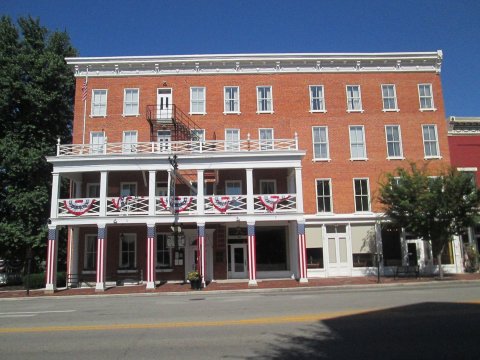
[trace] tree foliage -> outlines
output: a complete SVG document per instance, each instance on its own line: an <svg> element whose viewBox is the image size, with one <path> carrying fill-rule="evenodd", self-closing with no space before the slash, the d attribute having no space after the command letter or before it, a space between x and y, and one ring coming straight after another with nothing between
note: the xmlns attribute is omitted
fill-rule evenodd
<svg viewBox="0 0 480 360"><path fill-rule="evenodd" d="M441 262L441 256L445 247L451 240L453 235L459 235L465 228L474 224L480 202L480 193L471 177L467 174L458 171L452 168L441 171L431 176L426 167L420 168L412 163L409 169L399 168L392 173L388 173L380 187L379 194L379 201L384 207L385 214L397 225L406 229L414 235L431 242L433 254L438 260L440 267L440 275L442 275Z"/></svg>
<svg viewBox="0 0 480 360"><path fill-rule="evenodd" d="M68 141L71 135L71 121L73 114L74 78L72 70L66 65L64 58L77 55L66 32L50 32L40 24L38 19L20 18L16 26L9 17L3 16L0 20L0 179L1 183L0 202L0 257L16 257L23 258L27 247L39 248L46 243L51 183L51 166L45 161L45 156L55 154L55 147L58 136L64 141Z"/></svg>

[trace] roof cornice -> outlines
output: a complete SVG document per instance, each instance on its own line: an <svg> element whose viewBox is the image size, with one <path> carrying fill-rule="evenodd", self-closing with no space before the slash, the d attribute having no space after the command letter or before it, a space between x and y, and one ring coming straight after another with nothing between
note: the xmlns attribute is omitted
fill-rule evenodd
<svg viewBox="0 0 480 360"><path fill-rule="evenodd" d="M434 52L368 53L300 53L270 54L224 54L202 55L148 56L96 57L84 57L66 58L67 64L75 68L75 76L138 76L172 75L185 74L191 75L208 74L242 74L265 73L293 73L318 72L322 73L351 72L440 72L443 55L441 50Z"/></svg>

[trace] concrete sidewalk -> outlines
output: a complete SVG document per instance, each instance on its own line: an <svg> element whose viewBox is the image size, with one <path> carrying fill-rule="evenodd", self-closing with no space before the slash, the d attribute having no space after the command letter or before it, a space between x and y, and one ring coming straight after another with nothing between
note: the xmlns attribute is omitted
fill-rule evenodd
<svg viewBox="0 0 480 360"><path fill-rule="evenodd" d="M254 289L279 289L345 287L354 286L379 286L386 285L393 286L397 285L431 283L438 283L439 279L435 277L405 278L382 277L378 285L376 277L342 277L340 278L331 278L309 279L308 283L299 283L298 281L290 279L279 279L257 280L259 286L249 286L247 281L233 281L235 280L211 282L200 292L247 291ZM52 294L45 294L43 289L34 290L30 290L30 297L51 296L100 295L109 295L151 293L186 293L199 292L191 289L190 284L186 283L166 283L158 285L154 290L147 290L145 285L133 285L109 287L104 292L96 292L94 287L86 288L61 288ZM472 274L458 274L446 275L442 283L465 281L480 281L480 273ZM0 287L0 298L18 298L27 297L26 290L20 289L13 289L6 287Z"/></svg>

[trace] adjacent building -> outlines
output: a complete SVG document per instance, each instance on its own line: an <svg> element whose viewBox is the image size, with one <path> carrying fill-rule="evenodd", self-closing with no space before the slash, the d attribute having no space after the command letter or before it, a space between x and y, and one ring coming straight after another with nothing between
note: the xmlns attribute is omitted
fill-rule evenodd
<svg viewBox="0 0 480 360"><path fill-rule="evenodd" d="M228 279L246 279L252 286L261 278L296 278L302 282L314 277L361 276L376 273L375 254L382 254L381 271L388 275L395 266L403 264L419 265L422 271L434 271L435 267L428 244L382 222L382 210L375 198L384 173L412 162L427 163L434 170L450 163L440 75L442 52L412 53L312 54L262 54L67 58L77 78L72 144L58 144L57 155L47 158L53 165L53 182L47 277L47 290L54 290L56 277L57 229L62 226L68 227L68 269L70 282L91 282L101 291L109 281L123 282L140 278L152 289L159 281L183 281L191 270L198 270L204 282ZM459 241L445 253L446 271L462 271ZM71 185L69 191L62 193L60 185L65 178Z"/></svg>

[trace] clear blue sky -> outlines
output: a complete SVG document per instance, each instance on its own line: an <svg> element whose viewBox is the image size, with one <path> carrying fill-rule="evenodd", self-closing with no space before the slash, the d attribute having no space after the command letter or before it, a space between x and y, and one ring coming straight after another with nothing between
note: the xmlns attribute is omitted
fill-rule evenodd
<svg viewBox="0 0 480 360"><path fill-rule="evenodd" d="M370 1L348 0L337 1L329 0L170 0L0 0L0 14L15 18L28 15L40 18L41 24L53 30L66 30L82 56L163 55L185 54L299 52L371 52L434 51L440 49L444 51L444 60L442 70L443 89L447 115L466 116L480 116L480 0L374 0Z"/></svg>

